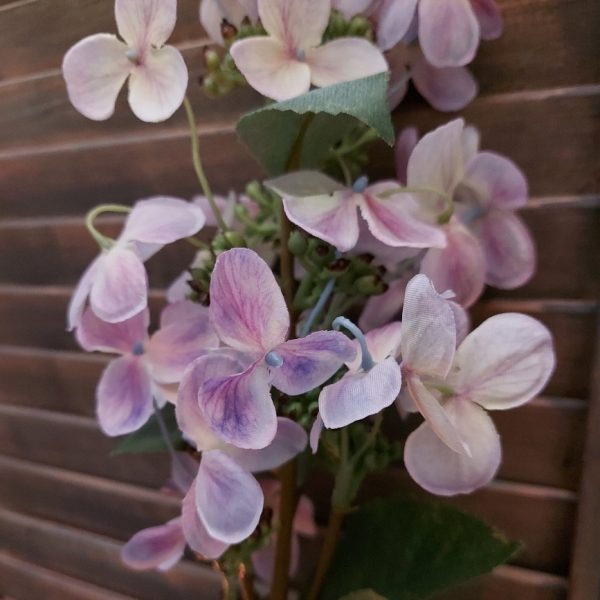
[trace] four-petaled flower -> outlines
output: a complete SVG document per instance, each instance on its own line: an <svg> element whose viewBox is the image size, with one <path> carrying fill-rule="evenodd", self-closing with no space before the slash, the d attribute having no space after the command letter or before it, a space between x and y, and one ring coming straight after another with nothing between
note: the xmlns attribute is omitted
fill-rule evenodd
<svg viewBox="0 0 600 600"><path fill-rule="evenodd" d="M387 63L380 50L364 38L345 37L320 45L328 23L331 7L329 0L258 0L258 11L262 24L269 35L251 37L237 41L231 47L230 52L237 66L252 87L265 96L280 101L295 97L308 91L311 85L322 87L353 80L386 71Z"/></svg>
<svg viewBox="0 0 600 600"><path fill-rule="evenodd" d="M119 33L125 42L120 41L115 35L102 33L86 37L73 46L65 55L62 67L70 100L79 113L93 120L106 120L113 114L117 96L125 81L129 78L129 104L136 117L147 122L157 122L167 120L183 102L188 82L188 71L180 52L172 46L164 45L174 29L176 18L177 0L115 0L115 16Z"/></svg>

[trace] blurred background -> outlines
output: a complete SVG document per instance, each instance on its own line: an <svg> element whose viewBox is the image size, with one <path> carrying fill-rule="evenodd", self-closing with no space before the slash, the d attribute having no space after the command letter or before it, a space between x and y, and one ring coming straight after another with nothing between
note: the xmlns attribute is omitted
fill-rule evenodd
<svg viewBox="0 0 600 600"><path fill-rule="evenodd" d="M106 359L80 353L72 336L65 331L65 308L77 279L98 250L83 226L85 211L99 203L130 203L157 193L189 198L198 192L189 154L189 134L182 109L166 123L150 126L134 119L122 93L114 118L100 124L85 119L69 105L60 69L63 54L74 43L90 33L115 31L112 0L0 0L0 596L20 600L219 598L220 582L209 568L185 561L167 574L130 572L119 563L120 544L138 529L160 523L177 514L178 502L158 493L169 468L162 456L109 457L114 441L101 435L94 421L94 388ZM509 292L489 292L472 311L475 323L497 312L518 311L534 315L552 330L557 345L558 367L543 396L518 409L493 414L504 442L504 461L497 481L474 495L453 500L526 545L513 563L444 596L449 599L598 600L600 587L600 517L597 511L600 488L600 364L597 357L600 229L600 3L596 0L500 0L506 30L499 40L482 44L472 69L480 84L480 96L461 114L482 131L482 147L508 156L524 170L530 182L531 200L522 213L535 238L539 256L538 274L525 287ZM250 89L241 89L218 101L205 99L198 84L206 38L198 21L198 0L179 0L177 29L170 41L182 50L191 73L189 93L199 121L202 152L210 180L217 191L241 188L261 171L236 140L234 127L238 117L261 102ZM153 306L161 305L163 288L187 265L193 251L177 244L149 262ZM437 113L411 92L395 113L395 126L417 125L423 133L455 116ZM393 176L393 153L382 145L373 152L372 175ZM400 469L369 481L367 493L394 489L406 479ZM314 483L318 517L324 518L321 483ZM101 220L107 233L118 231L120 218Z"/></svg>

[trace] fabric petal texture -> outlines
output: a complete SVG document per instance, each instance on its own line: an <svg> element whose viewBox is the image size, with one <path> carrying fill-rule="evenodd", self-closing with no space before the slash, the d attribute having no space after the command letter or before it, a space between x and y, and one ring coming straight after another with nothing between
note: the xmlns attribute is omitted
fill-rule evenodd
<svg viewBox="0 0 600 600"><path fill-rule="evenodd" d="M218 539L210 535L199 514L196 506L197 500L196 482L194 481L184 498L182 504L182 511L181 524L184 536L188 544L192 550L200 554L207 559L217 559L228 549L229 544Z"/></svg>
<svg viewBox="0 0 600 600"><path fill-rule="evenodd" d="M177 4L176 0L127 0L115 0L115 16L119 33L126 42L135 49L140 50L153 46L158 47L162 46L170 36L174 28L176 20Z"/></svg>
<svg viewBox="0 0 600 600"><path fill-rule="evenodd" d="M123 321L141 312L147 305L147 276L141 259L133 247L127 245L117 244L108 251L104 252L101 263L96 272L94 281L91 288L90 297L91 308L100 319L112 323Z"/></svg>
<svg viewBox="0 0 600 600"><path fill-rule="evenodd" d="M137 570L154 569L165 570L171 567L182 558L186 544L182 529L180 518L176 518L163 525L142 530L132 536L122 549L121 554L122 561L130 568Z"/></svg>
<svg viewBox="0 0 600 600"><path fill-rule="evenodd" d="M106 435L111 436L123 435L137 430L147 421L153 411L153 405L150 379L144 366L139 358L134 356L124 356L111 361L101 376L97 389L97 417L101 428Z"/></svg>
<svg viewBox="0 0 600 600"><path fill-rule="evenodd" d="M471 450L472 454L468 456L454 452L449 448L436 436L426 422L408 436L404 453L404 461L409 474L421 487L434 494L446 496L469 493L489 483L496 473L501 461L501 453L500 438L490 417L477 405L467 400L453 400L448 403L445 408L449 418Z"/></svg>
<svg viewBox="0 0 600 600"><path fill-rule="evenodd" d="M211 278L210 289L210 315L213 327L223 342L236 349L243 351L266 353L285 340L289 327L289 314L282 293L270 267L256 252L243 248L235 248L219 255Z"/></svg>
<svg viewBox="0 0 600 600"><path fill-rule="evenodd" d="M406 127L398 134L394 148L394 152L396 176L399 182L406 187L407 184L407 172L409 159L419 139L418 130L414 127Z"/></svg>
<svg viewBox="0 0 600 600"><path fill-rule="evenodd" d="M361 38L348 37L334 40L319 47L308 50L306 54L306 61L310 68L312 84L318 87L323 87L353 80L388 71L388 65L381 51L369 41Z"/></svg>
<svg viewBox="0 0 600 600"><path fill-rule="evenodd" d="M342 333L333 331L317 331L305 337L288 341L277 347L275 351L283 360L282 365L272 371L272 385L284 393L291 395L297 395L305 393L324 383L337 372L343 364L351 361L357 354L356 348L350 339Z"/></svg>
<svg viewBox="0 0 600 600"><path fill-rule="evenodd" d="M403 278L391 281L388 290L382 294L369 297L359 319L359 327L364 331L368 331L375 328L381 327L392 320L397 317L401 310L404 302L404 295L407 282Z"/></svg>
<svg viewBox="0 0 600 600"><path fill-rule="evenodd" d="M231 458L219 450L213 450L203 454L195 485L196 495L196 509L209 535L221 541L233 544L241 542L251 534L257 526L263 507L264 500L262 491L256 479Z"/></svg>
<svg viewBox="0 0 600 600"><path fill-rule="evenodd" d="M144 310L130 318L118 323L108 323L98 318L89 306L85 311L76 332L76 338L81 347L88 352L97 351L112 353L129 354L133 352L136 345L141 345L145 340L150 319L148 309Z"/></svg>
<svg viewBox="0 0 600 600"><path fill-rule="evenodd" d="M431 64L438 67L453 67L464 66L473 60L479 43L480 32L479 23L474 13L469 0L419 0L419 39L423 52Z"/></svg>
<svg viewBox="0 0 600 600"><path fill-rule="evenodd" d="M118 40L115 35L105 34L97 34L83 39L69 49L63 60L62 69L70 101L77 110L87 118L99 121L108 119L114 112L117 96L132 68L132 64L126 56L127 46Z"/></svg>
<svg viewBox="0 0 600 600"><path fill-rule="evenodd" d="M431 281L425 275L417 275L409 281L406 289L402 320L401 352L404 366L417 373L424 373L444 379L451 367L456 347L456 328L452 309L447 300L438 294Z"/></svg>
<svg viewBox="0 0 600 600"><path fill-rule="evenodd" d="M353 374L347 374L337 382L324 388L319 397L319 413L326 428L340 428L371 415L376 414L393 403L400 391L402 378L400 368L394 358L389 358L374 366L370 371Z"/></svg>
<svg viewBox="0 0 600 600"><path fill-rule="evenodd" d="M70 300L67 312L67 327L70 332L80 323L85 308L86 302L93 286L97 274L101 267L105 253L102 253L92 261L81 277Z"/></svg>
<svg viewBox="0 0 600 600"><path fill-rule="evenodd" d="M284 44L278 40L266 37L251 37L234 42L230 49L230 53L235 62L237 67L248 81L249 85L263 95L277 101L283 101L303 94L310 89L310 69L308 65L291 57L288 50Z"/></svg>
<svg viewBox="0 0 600 600"><path fill-rule="evenodd" d="M383 361L390 356L396 358L399 353L402 327L400 322L398 321L370 330L365 336L367 347L373 360L378 363ZM357 352L355 359L347 364L350 371L359 371L362 357L360 352L358 351L360 347L357 341L354 341Z"/></svg>
<svg viewBox="0 0 600 600"><path fill-rule="evenodd" d="M480 27L481 39L488 40L497 39L502 34L503 28L503 19L499 8L495 0L470 0L472 8L478 20Z"/></svg>
<svg viewBox="0 0 600 600"><path fill-rule="evenodd" d="M270 445L263 449L257 450L244 450L230 446L225 452L236 461L236 463L249 472L258 472L272 470L287 462L304 450L307 444L307 434L301 426L287 418L279 417L276 435Z"/></svg>
<svg viewBox="0 0 600 600"><path fill-rule="evenodd" d="M524 404L540 392L549 380L555 365L555 356L551 334L543 324L529 316L516 313L503 313L489 318L466 337L457 351L453 368L449 377L448 382L455 390L458 395L467 397L487 409L507 409Z"/></svg>
<svg viewBox="0 0 600 600"><path fill-rule="evenodd" d="M410 27L415 15L418 0L403 0L399 2L396 0L383 0L378 17L377 42L381 50L390 50L404 38Z"/></svg>
<svg viewBox="0 0 600 600"><path fill-rule="evenodd" d="M129 92L128 99L131 109L138 118L146 122L160 122L170 118L181 105L186 92L188 81L188 71L184 60L180 52L172 46L165 46L159 49L150 49L144 59L144 63L134 68L129 81Z"/></svg>

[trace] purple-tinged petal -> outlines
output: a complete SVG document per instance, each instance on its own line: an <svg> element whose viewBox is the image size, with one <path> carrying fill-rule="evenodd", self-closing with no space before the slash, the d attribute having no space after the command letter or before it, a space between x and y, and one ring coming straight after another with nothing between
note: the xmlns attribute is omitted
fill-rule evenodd
<svg viewBox="0 0 600 600"><path fill-rule="evenodd" d="M253 552L251 557L252 561L252 565L258 578L266 584L270 585L272 581L275 561L275 553L277 542L277 536L274 532L268 545L260 549ZM299 566L300 554L300 545L297 535L293 534L291 539L290 556L289 575L293 576L296 572Z"/></svg>
<svg viewBox="0 0 600 600"><path fill-rule="evenodd" d="M384 72L388 70L387 62L379 49L366 39L349 37L336 39L316 48L311 49L306 52L306 61L310 68L311 76L311 82L318 87L323 87L353 80Z"/></svg>
<svg viewBox="0 0 600 600"><path fill-rule="evenodd" d="M404 303L404 295L407 283L404 278L400 278L389 283L388 290L382 294L369 297L360 317L359 322L359 327L364 331L368 331L382 326L388 323L398 315Z"/></svg>
<svg viewBox="0 0 600 600"><path fill-rule="evenodd" d="M474 126L468 125L463 128L462 140L463 156L466 165L476 156L479 151L480 143L480 131Z"/></svg>
<svg viewBox="0 0 600 600"><path fill-rule="evenodd" d="M176 518L163 525L149 528L140 531L130 538L121 551L121 559L128 567L137 570L155 569L166 570L182 559L186 544L182 529L180 518Z"/></svg>
<svg viewBox="0 0 600 600"><path fill-rule="evenodd" d="M458 348L460 344L469 333L471 326L471 320L468 312L460 305L450 299L449 304L453 312L456 330L456 343Z"/></svg>
<svg viewBox="0 0 600 600"><path fill-rule="evenodd" d="M167 302L174 303L185 300L190 293L191 289L188 284L188 281L191 281L191 276L188 271L184 271L170 284L166 291Z"/></svg>
<svg viewBox="0 0 600 600"><path fill-rule="evenodd" d="M464 177L463 141L464 119L456 119L427 134L417 143L409 159L407 169L407 179L409 187L416 188L426 188L439 190L439 193L427 192L419 192L419 199L420 203L428 206L431 211L438 213L442 211L446 205L445 195L450 197L456 186Z"/></svg>
<svg viewBox="0 0 600 600"><path fill-rule="evenodd" d="M445 236L440 227L431 225L424 220L419 213L419 205L414 195L407 193L400 193L384 199L379 198L378 195L398 187L395 182L383 182L371 186L361 195L359 204L362 216L366 221L373 236L385 244L396 247L410 247L419 248L442 247L446 244Z"/></svg>
<svg viewBox="0 0 600 600"><path fill-rule="evenodd" d="M169 304L161 311L160 320L160 327L163 328L176 323L185 322L208 318L209 312L208 308L196 302L183 299Z"/></svg>
<svg viewBox="0 0 600 600"><path fill-rule="evenodd" d="M419 377L411 374L406 379L407 389L418 410L423 416L430 428L443 443L454 452L469 456L471 451L469 447L462 438L456 427L438 400L424 384Z"/></svg>
<svg viewBox="0 0 600 600"><path fill-rule="evenodd" d="M360 14L368 14L370 8L373 3L373 0L332 0L331 4L333 9L339 11L348 21L354 16Z"/></svg>
<svg viewBox="0 0 600 600"><path fill-rule="evenodd" d="M301 426L287 418L279 417L277 432L271 444L263 449L255 450L243 450L232 446L223 450L244 469L250 472L268 471L277 468L290 460L304 450L307 444L307 434Z"/></svg>
<svg viewBox="0 0 600 600"><path fill-rule="evenodd" d="M383 50L388 50L395 46L402 40L408 31L414 18L417 5L417 0L384 0L380 9L378 17L377 40L378 46Z"/></svg>
<svg viewBox="0 0 600 600"><path fill-rule="evenodd" d="M291 57L287 48L280 41L266 37L251 37L234 42L230 49L230 53L237 67L244 76L251 87L267 97L280 102L303 94L310 89L310 69L308 65Z"/></svg>
<svg viewBox="0 0 600 600"><path fill-rule="evenodd" d="M196 506L196 483L194 480L182 503L182 513L181 522L183 533L188 544L192 550L198 553L207 559L217 559L228 549L229 544L220 540L216 539L209 534L205 526L198 513Z"/></svg>
<svg viewBox="0 0 600 600"><path fill-rule="evenodd" d="M196 509L209 535L221 541L233 544L243 541L255 530L262 512L264 500L261 488L255 478L231 458L218 449L203 453L195 486L196 494Z"/></svg>
<svg viewBox="0 0 600 600"><path fill-rule="evenodd" d="M84 310L86 302L94 283L97 274L102 265L103 253L94 259L87 268L80 279L70 300L67 313L67 324L69 332L79 325Z"/></svg>
<svg viewBox="0 0 600 600"><path fill-rule="evenodd" d="M283 364L272 372L272 385L284 393L290 395L297 395L305 393L324 383L338 371L344 364L353 360L357 354L356 348L352 341L342 333L333 331L317 331L305 337L288 341L276 347L274 351L283 359Z"/></svg>
<svg viewBox="0 0 600 600"><path fill-rule="evenodd" d="M378 328L373 329L365 335L367 346L372 358L376 363L383 362L386 358L391 357L396 358L399 354L401 335L401 322L392 322ZM357 352L355 359L347 364L350 371L359 371L361 362L361 353ZM355 339L354 343L357 350L360 346Z"/></svg>
<svg viewBox="0 0 600 600"><path fill-rule="evenodd" d="M97 34L83 39L69 49L63 60L62 69L70 101L80 113L90 119L99 121L107 119L114 113L115 103L119 92L130 73L132 66L126 55L127 47L113 35L105 34Z"/></svg>
<svg viewBox="0 0 600 600"><path fill-rule="evenodd" d="M412 81L419 93L437 110L444 112L452 112L462 110L478 95L478 85L476 79L466 67L453 67L439 68L433 67L423 58L412 63Z"/></svg>
<svg viewBox="0 0 600 600"><path fill-rule="evenodd" d="M111 361L102 374L97 389L97 417L101 428L106 435L111 436L123 435L137 430L147 421L153 411L153 404L151 390L151 382L145 367L139 357L133 356L124 356Z"/></svg>
<svg viewBox="0 0 600 600"><path fill-rule="evenodd" d="M495 0L470 0L471 6L479 23L481 38L485 40L497 39L502 34L503 28L503 19L499 8Z"/></svg>
<svg viewBox="0 0 600 600"><path fill-rule="evenodd" d="M175 453L175 457L171 459L171 466L169 478L162 489L164 489L180 496L184 496L190 489L197 474L199 466L198 460L187 452L182 451Z"/></svg>
<svg viewBox="0 0 600 600"><path fill-rule="evenodd" d="M139 51L143 51L151 46L158 47L162 46L172 33L176 20L177 5L176 0L115 0L115 16L119 33L128 44Z"/></svg>
<svg viewBox="0 0 600 600"><path fill-rule="evenodd" d="M484 253L486 266L486 283L501 289L513 289L521 286L531 279L536 270L536 253L534 243L530 232L519 216L511 212L492 209L479 221L475 225L475 231Z"/></svg>
<svg viewBox="0 0 600 600"><path fill-rule="evenodd" d="M426 423L410 434L406 442L404 460L407 469L412 478L422 487L433 494L448 496L464 493L469 493L489 483L493 478L500 464L501 458L500 438L490 417L477 405L467 400L451 400L445 407L448 417L471 450L471 457L453 451L444 444Z"/></svg>
<svg viewBox="0 0 600 600"><path fill-rule="evenodd" d="M153 379L162 383L172 383L180 381L186 368L196 359L209 349L218 347L219 340L210 323L207 312L198 311L191 318L170 323L157 331L151 338L147 346L147 353Z"/></svg>
<svg viewBox="0 0 600 600"><path fill-rule="evenodd" d="M507 409L526 403L541 391L548 381L555 365L555 357L551 334L543 324L529 316L515 313L506 313L489 318L466 337L457 351L452 371L447 382L455 389L457 395L465 396L487 409Z"/></svg>
<svg viewBox="0 0 600 600"><path fill-rule="evenodd" d="M188 71L184 60L179 50L171 46L165 46L159 49L151 49L146 56L143 64L135 67L131 74L129 82L129 92L128 99L131 109L138 118L146 122L159 122L170 118L181 105L186 92L188 81Z"/></svg>
<svg viewBox="0 0 600 600"><path fill-rule="evenodd" d="M425 275L417 275L409 281L406 289L402 320L401 352L404 366L417 373L423 373L441 378L445 377L451 367L456 347L456 330L453 313L448 301L437 293L430 280Z"/></svg>
<svg viewBox="0 0 600 600"><path fill-rule="evenodd" d="M430 278L436 289L454 291L456 302L466 308L472 305L480 296L484 289L486 273L485 257L481 246L477 239L458 221L453 219L446 227L447 245L444 249L430 249L422 260L420 270Z"/></svg>
<svg viewBox="0 0 600 600"><path fill-rule="evenodd" d="M418 131L416 127L407 127L400 132L397 138L394 150L396 175L399 182L406 187L407 184L407 171L409 159L418 141L419 137Z"/></svg>
<svg viewBox="0 0 600 600"><path fill-rule="evenodd" d="M266 31L272 36L284 44L289 51L293 52L319 45L328 23L330 11L330 2L321 0L259 0L258 7L260 19Z"/></svg>
<svg viewBox="0 0 600 600"><path fill-rule="evenodd" d="M250 11L238 0L203 0L200 4L200 20L204 29L208 34L212 41L222 46L225 44L222 36L221 27L224 19L239 29L245 16L248 16L252 22L256 21L258 16L256 10Z"/></svg>
<svg viewBox="0 0 600 600"><path fill-rule="evenodd" d="M123 245L117 245L103 254L101 264L97 270L90 294L90 302L92 310L100 319L112 323L123 321L134 316L146 308L147 304L147 277L142 261L134 249Z"/></svg>
<svg viewBox="0 0 600 600"><path fill-rule="evenodd" d="M259 449L268 446L275 436L277 427L276 411L270 395L270 377L267 365L262 360L252 365L243 372L235 371L241 367L239 361L218 353L200 358L194 364L194 375L200 383L197 394L198 402L203 418L215 435L235 446L246 449Z"/></svg>
<svg viewBox="0 0 600 600"><path fill-rule="evenodd" d="M324 424L322 419L320 413L318 413L312 426L310 431L309 438L309 442L312 453L315 455L318 450L319 442L322 431Z"/></svg>
<svg viewBox="0 0 600 600"><path fill-rule="evenodd" d="M305 537L316 537L318 530L315 520L313 503L309 497L303 494L299 499L293 523L293 531Z"/></svg>
<svg viewBox="0 0 600 600"><path fill-rule="evenodd" d="M394 358L389 358L381 363L375 365L370 371L353 374L347 374L337 382L324 388L319 397L319 413L326 428L340 428L371 415L376 414L393 403L401 388L401 369Z"/></svg>
<svg viewBox="0 0 600 600"><path fill-rule="evenodd" d="M473 60L479 43L480 31L479 24L471 6L470 0L420 0L419 7L419 39L423 52L431 64L438 67L453 67L464 66Z"/></svg>
<svg viewBox="0 0 600 600"><path fill-rule="evenodd" d="M147 330L149 323L149 313L147 309L128 319L117 323L108 323L98 318L89 306L84 312L80 323L76 331L76 338L81 347L88 352L97 351L112 353L131 354L135 346L144 342L147 336Z"/></svg>
<svg viewBox="0 0 600 600"><path fill-rule="evenodd" d="M217 259L210 283L210 315L213 326L222 341L233 348L245 351L266 353L285 340L289 327L289 314L282 293L270 267L252 249L236 248L220 254Z"/></svg>
<svg viewBox="0 0 600 600"><path fill-rule="evenodd" d="M155 244L168 244L180 239L193 235L201 229L205 222L205 215L201 208L195 204L180 199L169 197L158 196L136 202L128 216L124 229L120 237L121 240L134 241Z"/></svg>
<svg viewBox="0 0 600 600"><path fill-rule="evenodd" d="M482 206L491 206L501 209L516 209L525 205L528 197L528 187L526 178L520 169L509 159L491 152L480 152L468 163L463 184L472 189Z"/></svg>

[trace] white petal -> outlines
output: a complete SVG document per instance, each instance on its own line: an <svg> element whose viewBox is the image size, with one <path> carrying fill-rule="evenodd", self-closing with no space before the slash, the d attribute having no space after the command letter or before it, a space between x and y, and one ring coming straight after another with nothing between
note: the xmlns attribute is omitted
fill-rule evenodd
<svg viewBox="0 0 600 600"><path fill-rule="evenodd" d="M176 0L115 0L115 16L119 33L128 44L140 52L151 46L158 47L162 46L172 33L176 20L177 4Z"/></svg>

